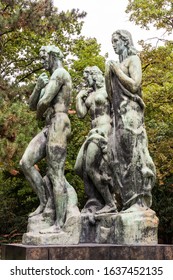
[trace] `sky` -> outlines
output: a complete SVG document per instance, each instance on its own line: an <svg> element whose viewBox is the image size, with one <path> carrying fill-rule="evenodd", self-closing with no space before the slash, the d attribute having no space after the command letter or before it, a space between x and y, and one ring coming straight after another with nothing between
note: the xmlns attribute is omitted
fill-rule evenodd
<svg viewBox="0 0 173 280"><path fill-rule="evenodd" d="M101 44L101 54L103 55L108 52L108 59L115 59L115 54L112 47L111 40L112 33L118 29L125 29L131 32L135 46L139 51L141 47L137 44L139 40L147 40L147 42L154 42L153 41L148 41L148 39L158 36L160 37L163 35L163 31L157 31L153 29L148 31L137 26L133 23L128 21L129 14L124 13L128 3L128 0L54 0L54 5L58 7L59 11L63 10L65 11L69 9L70 10L74 8L87 12L87 15L84 19L84 24L82 30L82 35L89 37L96 38L98 43Z"/></svg>

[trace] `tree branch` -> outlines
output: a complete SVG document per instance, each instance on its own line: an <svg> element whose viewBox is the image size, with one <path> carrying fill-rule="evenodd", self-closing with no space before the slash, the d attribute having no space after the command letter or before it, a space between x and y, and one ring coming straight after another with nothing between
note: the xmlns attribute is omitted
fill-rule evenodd
<svg viewBox="0 0 173 280"><path fill-rule="evenodd" d="M10 5L8 3L5 8L4 7L3 12L5 12Z"/></svg>
<svg viewBox="0 0 173 280"><path fill-rule="evenodd" d="M9 30L6 31L1 33L0 31L0 37L6 34L10 33L14 31L14 27L13 29Z"/></svg>
<svg viewBox="0 0 173 280"><path fill-rule="evenodd" d="M20 79L18 82L19 83L23 81L34 73L35 73L40 70L44 68L43 67L39 67L41 68L38 68L29 73Z"/></svg>

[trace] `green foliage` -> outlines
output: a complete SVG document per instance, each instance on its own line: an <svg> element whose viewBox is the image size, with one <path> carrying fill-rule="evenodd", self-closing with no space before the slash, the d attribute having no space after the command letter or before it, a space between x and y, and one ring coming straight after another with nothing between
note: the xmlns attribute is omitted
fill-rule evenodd
<svg viewBox="0 0 173 280"><path fill-rule="evenodd" d="M23 152L26 147L28 143L36 133L38 130L38 124L35 118L35 114L30 111L27 105L19 100L17 100L12 103L8 101L4 101L1 108L0 121L0 148L1 146L0 161L1 166L6 170L18 169L18 164Z"/></svg>
<svg viewBox="0 0 173 280"><path fill-rule="evenodd" d="M35 119L35 115L31 113L26 103L20 101L20 99L16 98L17 93L20 89L25 96L25 88L12 88L8 87L7 91L12 99L11 102L7 97L1 100L0 115L0 196L1 200L0 205L0 226L1 230L0 233L3 235L2 240L9 240L9 238L21 238L20 233L26 231L27 214L35 208L38 203L36 195L32 191L19 168L19 161L28 143L38 130L38 125ZM13 235L7 236L3 234L11 234L9 233L13 232Z"/></svg>
<svg viewBox="0 0 173 280"><path fill-rule="evenodd" d="M164 183L161 187L158 183L154 188L153 191L153 203L152 208L155 212L156 210L157 215L159 218L159 229L158 231L159 243L165 244L171 244L173 241L173 218L172 220L173 214L173 187L172 183L173 181L173 177L169 177Z"/></svg>
<svg viewBox="0 0 173 280"><path fill-rule="evenodd" d="M16 1L10 0L0 1L0 50L1 54L0 59L0 75L3 79L7 79L11 82L30 81L32 76L34 79L34 73L38 71L41 67L38 58L38 52L41 46L47 44L55 44L62 48L65 55L71 51L70 47L72 43L73 39L72 37L80 33L82 25L82 18L87 14L84 12L80 12L74 9L72 11L64 12L58 12L58 9L53 6L53 0L20 0Z"/></svg>
<svg viewBox="0 0 173 280"><path fill-rule="evenodd" d="M38 204L38 199L33 193L30 187L22 175L21 173L16 176L12 175L10 176L8 172L0 172L0 195L1 199L0 216L0 230L1 228L0 234L4 235L5 234L9 234L15 230L16 233L22 233L26 231L27 219L28 213L35 209Z"/></svg>
<svg viewBox="0 0 173 280"><path fill-rule="evenodd" d="M143 42L143 50L141 54L143 69L143 94L146 105L145 120L147 128L151 152L153 156L157 169L158 177L161 183L163 179L168 176L172 176L173 172L173 162L172 158L173 152L173 94L172 96L173 88L173 75L172 77L173 69L173 45L170 41L161 47L154 48L150 45L145 45Z"/></svg>
<svg viewBox="0 0 173 280"><path fill-rule="evenodd" d="M135 22L136 24L146 28L146 29L150 29L151 24L155 26L157 29L164 28L167 32L171 33L172 32L173 24L172 18L173 10L173 5L172 0L152 0L148 1L144 0L131 0L127 1L129 2L127 7L126 12L130 13L130 20Z"/></svg>
<svg viewBox="0 0 173 280"><path fill-rule="evenodd" d="M105 63L105 57L104 57L100 55L101 47L97 42L95 38L86 38L82 36L77 39L74 40L71 49L73 53L73 58L69 59L70 67L70 73L73 80L73 89L77 89L79 92L79 85L82 81L83 73L84 68L87 66L93 66L97 65L104 73Z"/></svg>

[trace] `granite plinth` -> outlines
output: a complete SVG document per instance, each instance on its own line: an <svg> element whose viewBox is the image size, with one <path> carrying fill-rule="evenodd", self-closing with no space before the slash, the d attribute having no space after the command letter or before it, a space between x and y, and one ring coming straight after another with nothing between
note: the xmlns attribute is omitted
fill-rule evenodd
<svg viewBox="0 0 173 280"><path fill-rule="evenodd" d="M63 245L55 246L33 246L18 244L10 244L6 245L2 244L2 259L11 260L173 260L173 245L146 245L142 246L138 245L125 245L103 244L87 244L71 245L67 246Z"/></svg>

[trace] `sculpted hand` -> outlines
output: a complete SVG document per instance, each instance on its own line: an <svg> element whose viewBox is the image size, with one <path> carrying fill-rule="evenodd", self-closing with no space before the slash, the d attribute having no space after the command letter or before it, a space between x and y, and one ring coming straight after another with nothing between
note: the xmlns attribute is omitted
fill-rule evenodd
<svg viewBox="0 0 173 280"><path fill-rule="evenodd" d="M48 83L49 81L49 79L46 73L42 73L38 78L37 83L37 85L36 85L39 90L43 89Z"/></svg>
<svg viewBox="0 0 173 280"><path fill-rule="evenodd" d="M79 94L79 96L84 102L86 100L88 93L86 90L81 90Z"/></svg>
<svg viewBox="0 0 173 280"><path fill-rule="evenodd" d="M115 70L119 69L119 64L120 66L119 62L118 62L111 60L110 61L109 60L107 64L109 68L110 67L112 70L117 71Z"/></svg>

